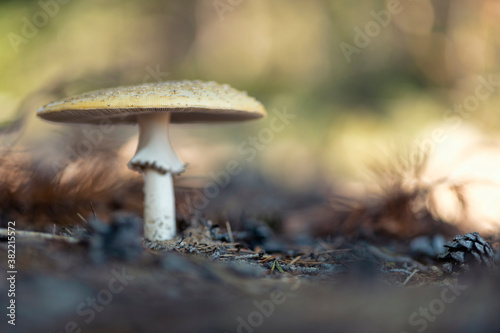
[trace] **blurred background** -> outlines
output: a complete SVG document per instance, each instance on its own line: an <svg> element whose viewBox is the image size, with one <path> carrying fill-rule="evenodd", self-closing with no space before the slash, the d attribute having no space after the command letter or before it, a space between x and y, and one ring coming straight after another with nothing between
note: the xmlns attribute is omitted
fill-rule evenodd
<svg viewBox="0 0 500 333"><path fill-rule="evenodd" d="M261 208L272 215L276 198L294 196L286 201L293 211L281 219L288 222L285 230L299 230L312 219L327 224L341 211L351 213L361 208L365 215L371 206L391 202L403 211L388 219L398 224L409 214L411 223L422 220L421 210L432 220L448 222L465 229L496 232L500 223L500 132L498 107L500 103L500 2L495 0L341 1L186 0L182 1L78 0L2 0L0 6L0 118L3 146L10 156L3 159L3 185L12 192L3 202L10 206L27 193L37 202L57 201L71 193L90 191L93 198L100 192L117 193L117 179L140 179L125 167L136 146L136 128L123 127L101 137L93 136L97 142L83 160L68 158L70 150L86 139L83 127L46 123L35 117L37 108L51 101L96 89L169 80L213 80L246 91L264 104L270 116L260 121L227 125L174 125L170 135L179 154L190 167L178 180L179 188L201 188L215 182L230 160L237 160L243 168L210 204L221 213L244 203L255 207L235 208L236 212ZM41 186L15 166L23 165L25 151L31 152L35 172L60 172ZM48 193L55 180L63 192L38 195L25 189L45 186ZM75 179L79 163L92 162L92 177L82 173ZM270 122L284 114L289 115L277 131ZM102 169L96 168L112 150L114 156ZM349 203L339 208L338 203L347 197ZM393 233L401 232L399 227L389 226ZM398 204L401 193L409 196ZM387 190L397 197L388 200ZM126 204L113 202L117 209ZM373 193L379 198L373 205Z"/></svg>

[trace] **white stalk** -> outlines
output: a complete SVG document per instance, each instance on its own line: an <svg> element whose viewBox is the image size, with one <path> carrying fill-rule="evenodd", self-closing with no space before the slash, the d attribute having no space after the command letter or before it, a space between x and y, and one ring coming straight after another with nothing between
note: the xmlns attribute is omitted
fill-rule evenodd
<svg viewBox="0 0 500 333"><path fill-rule="evenodd" d="M144 177L144 192L145 196L144 207L144 237L149 240L160 241L172 239L176 233L175 202L173 180L173 175L179 174L185 170L185 166L177 156L170 143L168 129L170 121L170 112L159 113L139 116L139 125L140 129L138 146L136 154L129 163L130 168L138 170L142 172Z"/></svg>
<svg viewBox="0 0 500 333"><path fill-rule="evenodd" d="M143 171L144 179L144 224L144 236L146 239L159 241L171 239L175 237L176 231L175 204L174 190L173 183L173 178L171 173L162 174L153 169L146 169Z"/></svg>

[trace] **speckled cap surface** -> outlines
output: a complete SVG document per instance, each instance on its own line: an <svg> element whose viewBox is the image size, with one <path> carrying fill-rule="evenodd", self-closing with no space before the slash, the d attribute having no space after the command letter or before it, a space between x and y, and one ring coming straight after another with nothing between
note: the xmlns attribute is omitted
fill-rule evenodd
<svg viewBox="0 0 500 333"><path fill-rule="evenodd" d="M248 120L260 118L266 115L266 111L260 102L249 96L245 92L239 91L225 84L221 85L214 82L190 81L166 81L168 82L153 83L127 87L120 87L96 91L50 103L38 109L37 115L43 119L54 122L77 123L98 123L105 118L117 123L136 123L138 115L159 112L171 112L171 123L208 122L218 122Z"/></svg>

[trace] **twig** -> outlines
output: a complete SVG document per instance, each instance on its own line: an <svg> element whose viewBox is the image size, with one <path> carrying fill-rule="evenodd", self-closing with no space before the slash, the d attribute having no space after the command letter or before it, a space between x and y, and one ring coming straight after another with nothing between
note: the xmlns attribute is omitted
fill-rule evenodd
<svg viewBox="0 0 500 333"><path fill-rule="evenodd" d="M405 286L418 271L418 269L415 269L406 279L403 283L403 286Z"/></svg>
<svg viewBox="0 0 500 333"><path fill-rule="evenodd" d="M406 270L408 269L402 269L392 268L388 271L392 272L401 273L410 274L413 272Z"/></svg>
<svg viewBox="0 0 500 333"><path fill-rule="evenodd" d="M244 259L259 258L260 256L261 255L257 253L255 254L251 254L245 255L235 256L229 259L239 260L237 259Z"/></svg>
<svg viewBox="0 0 500 333"><path fill-rule="evenodd" d="M93 205L92 201L90 201L90 204L93 215L94 221L98 219L97 218L96 212Z"/></svg>
<svg viewBox="0 0 500 333"><path fill-rule="evenodd" d="M71 236L73 236L73 232L67 228L65 227L61 227Z"/></svg>
<svg viewBox="0 0 500 333"><path fill-rule="evenodd" d="M342 263L335 261L312 261L303 260L296 262L301 265L315 265L332 264L339 264L343 265Z"/></svg>
<svg viewBox="0 0 500 333"><path fill-rule="evenodd" d="M302 256L298 256L292 260L289 264L292 265L294 265L301 257Z"/></svg>
<svg viewBox="0 0 500 333"><path fill-rule="evenodd" d="M18 237L30 240L53 240L64 241L70 243L77 243L81 241L73 237L63 236L46 233L42 233L33 231L15 230L15 236ZM0 236L9 237L8 229L0 228Z"/></svg>
<svg viewBox="0 0 500 333"><path fill-rule="evenodd" d="M176 246L178 246L183 242L186 237L186 235L182 235L181 239L176 243Z"/></svg>
<svg viewBox="0 0 500 333"><path fill-rule="evenodd" d="M87 224L88 223L86 219L79 213L77 213L77 215L83 222Z"/></svg>
<svg viewBox="0 0 500 333"><path fill-rule="evenodd" d="M259 263L264 263L274 259L276 259L276 258L272 256L267 256L269 257L266 257L259 261Z"/></svg>
<svg viewBox="0 0 500 333"><path fill-rule="evenodd" d="M228 234L230 242L230 243L234 243L234 239L231 227L229 221L226 221L226 227Z"/></svg>

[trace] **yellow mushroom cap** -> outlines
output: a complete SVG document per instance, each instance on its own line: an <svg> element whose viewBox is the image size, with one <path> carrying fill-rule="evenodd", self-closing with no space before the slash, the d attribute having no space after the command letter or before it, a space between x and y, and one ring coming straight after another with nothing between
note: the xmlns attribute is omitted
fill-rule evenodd
<svg viewBox="0 0 500 333"><path fill-rule="evenodd" d="M106 89L92 92L50 103L40 108L37 112L38 116L48 121L72 123L98 123L104 119L120 123L136 123L138 115L159 112L171 112L171 122L176 123L203 122L217 122L247 120L260 118L266 115L265 107L259 102L245 92L239 91L225 84L221 85L214 82L190 81L168 81L164 82L144 84L135 86Z"/></svg>

